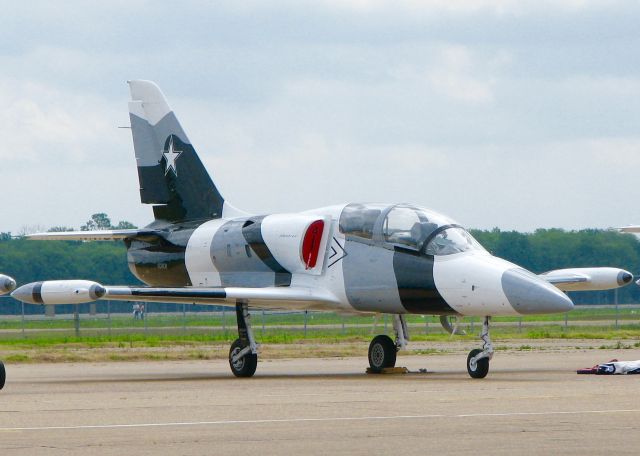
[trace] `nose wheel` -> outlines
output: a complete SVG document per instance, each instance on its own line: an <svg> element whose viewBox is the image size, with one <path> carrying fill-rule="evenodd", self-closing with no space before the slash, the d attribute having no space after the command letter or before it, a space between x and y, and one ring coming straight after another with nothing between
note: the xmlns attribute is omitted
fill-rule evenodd
<svg viewBox="0 0 640 456"><path fill-rule="evenodd" d="M467 371L471 378L485 378L489 371L489 364L494 352L489 331L490 317L488 316L484 318L481 336L483 343L483 349L475 349L470 352L467 358Z"/></svg>
<svg viewBox="0 0 640 456"><path fill-rule="evenodd" d="M487 376L489 369L489 358L482 358L478 359L478 355L482 353L482 349L474 349L468 354L467 363L467 370L469 374L472 378L483 378Z"/></svg>

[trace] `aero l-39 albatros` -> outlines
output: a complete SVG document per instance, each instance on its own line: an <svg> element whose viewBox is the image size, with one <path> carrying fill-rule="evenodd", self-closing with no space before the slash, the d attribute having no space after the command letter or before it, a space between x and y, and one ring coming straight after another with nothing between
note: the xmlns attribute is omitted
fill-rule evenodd
<svg viewBox="0 0 640 456"><path fill-rule="evenodd" d="M250 308L319 310L353 313L391 313L396 340L384 335L375 336L370 345L368 359L373 372L395 366L397 350L405 347L409 337L405 314L479 316L484 318L481 336L483 346L468 353L467 368L471 378L486 377L494 351L489 332L491 316L568 312L574 305L562 290L608 289L630 283L632 275L620 269L604 268L557 270L538 276L514 264L491 255L460 225L439 213L411 204L383 204L361 203L342 204L296 213L250 215L235 208L222 197L157 85L150 81L129 81L132 100L129 109L142 203L153 204L154 221L144 229L36 234L31 239L92 240L122 239L126 243L129 268L146 286L106 286L94 282L78 280L36 282L19 287L12 296L24 302L38 304L82 303L101 299L235 305L239 338L230 346L229 363L233 374L240 377L253 376L257 365L258 346L250 322Z"/></svg>

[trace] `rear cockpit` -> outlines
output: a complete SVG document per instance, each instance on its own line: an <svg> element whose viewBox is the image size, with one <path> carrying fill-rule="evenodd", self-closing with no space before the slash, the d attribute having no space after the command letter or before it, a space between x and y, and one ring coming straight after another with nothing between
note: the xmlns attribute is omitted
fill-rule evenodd
<svg viewBox="0 0 640 456"><path fill-rule="evenodd" d="M463 228L450 219L430 210L407 204L390 205L374 203L354 203L346 206L342 211L339 222L339 229L349 240L400 248L432 256L447 255L473 250L484 250L480 244Z"/></svg>

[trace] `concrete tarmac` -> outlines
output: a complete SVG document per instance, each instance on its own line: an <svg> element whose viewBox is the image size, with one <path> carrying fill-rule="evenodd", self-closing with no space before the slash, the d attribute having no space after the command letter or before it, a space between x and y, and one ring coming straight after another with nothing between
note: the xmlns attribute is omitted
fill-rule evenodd
<svg viewBox="0 0 640 456"><path fill-rule="evenodd" d="M640 350L578 350L519 352L496 352L488 378L480 380L469 379L465 369L466 354L399 357L398 365L408 367L412 372L425 367L430 372L399 375L365 375L366 358L304 359L261 361L253 379L235 379L224 361L7 365L8 381L0 396L0 454L5 455L200 455L339 454L360 455L383 454L638 454L640 447L640 376L610 376L576 375L575 369L614 359L640 359Z"/></svg>

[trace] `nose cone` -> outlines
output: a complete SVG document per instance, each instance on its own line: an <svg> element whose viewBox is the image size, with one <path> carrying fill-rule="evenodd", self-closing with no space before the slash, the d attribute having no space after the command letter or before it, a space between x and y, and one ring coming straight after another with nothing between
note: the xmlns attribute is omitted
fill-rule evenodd
<svg viewBox="0 0 640 456"><path fill-rule="evenodd" d="M518 313L525 314L539 314L567 312L573 309L573 302L561 291L552 285L526 270L517 268L505 271L502 276L502 285L504 293L512 306Z"/></svg>
<svg viewBox="0 0 640 456"><path fill-rule="evenodd" d="M43 304L41 293L42 282L37 282L35 283L31 283L21 286L11 293L11 297L17 300L25 303L34 304Z"/></svg>

